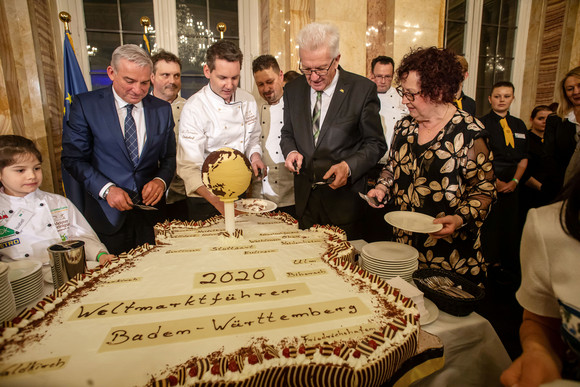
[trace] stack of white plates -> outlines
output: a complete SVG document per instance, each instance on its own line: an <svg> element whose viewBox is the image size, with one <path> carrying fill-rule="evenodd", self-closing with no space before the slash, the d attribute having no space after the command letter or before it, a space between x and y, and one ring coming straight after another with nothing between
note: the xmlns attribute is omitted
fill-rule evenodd
<svg viewBox="0 0 580 387"><path fill-rule="evenodd" d="M43 289L42 264L37 261L23 260L21 261L9 262L8 278L15 298L16 308L19 308L41 297Z"/></svg>
<svg viewBox="0 0 580 387"><path fill-rule="evenodd" d="M14 296L8 278L9 265L0 261L0 322L10 320L16 316L16 306Z"/></svg>
<svg viewBox="0 0 580 387"><path fill-rule="evenodd" d="M412 273L418 268L418 252L414 247L404 244L393 242L374 242L363 246L359 259L359 265L364 269L386 280L399 276L408 282L412 282Z"/></svg>

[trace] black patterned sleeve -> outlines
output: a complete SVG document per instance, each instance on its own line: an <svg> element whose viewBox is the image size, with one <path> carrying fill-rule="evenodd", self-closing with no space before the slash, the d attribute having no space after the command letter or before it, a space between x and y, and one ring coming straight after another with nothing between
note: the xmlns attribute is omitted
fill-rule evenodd
<svg viewBox="0 0 580 387"><path fill-rule="evenodd" d="M491 204L497 199L497 192L495 186L495 178L492 165L493 156L487 145L485 138L481 137L475 137L467 152L467 162L463 170L463 192L461 201L455 213L463 219L463 224L470 230L475 232L482 226L483 222L487 215Z"/></svg>

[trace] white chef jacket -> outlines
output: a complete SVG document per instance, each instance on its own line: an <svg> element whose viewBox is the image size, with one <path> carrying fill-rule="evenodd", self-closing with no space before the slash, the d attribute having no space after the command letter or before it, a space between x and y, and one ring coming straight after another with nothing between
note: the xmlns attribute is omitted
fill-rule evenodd
<svg viewBox="0 0 580 387"><path fill-rule="evenodd" d="M260 143L261 128L257 120L257 104L253 96L247 92L238 88L231 103L225 103L224 99L213 92L208 84L188 99L181 114L179 129L179 139L177 149L177 174L184 180L187 196L194 197L200 197L194 192L202 185L201 168L205 159L210 153L223 147L230 147L243 153L249 158L254 153L262 154Z"/></svg>
<svg viewBox="0 0 580 387"><path fill-rule="evenodd" d="M49 263L49 256L47 248L53 244L68 240L81 240L85 242L85 254L87 260L95 260L99 252L107 250L84 217L71 201L60 195L37 190L23 197L18 197L5 194L4 189L0 187L0 260L5 261L28 259L35 260L45 263ZM23 223L19 231L5 227L11 217L22 213Z"/></svg>
<svg viewBox="0 0 580 387"><path fill-rule="evenodd" d="M409 114L408 110L402 102L402 97L398 95L397 91L394 87L390 87L385 93L377 93L380 101L380 115L386 142L390 151L395 125L400 119ZM388 151L381 159L379 163L384 164L386 163Z"/></svg>
<svg viewBox="0 0 580 387"><path fill-rule="evenodd" d="M281 129L283 125L283 113L284 103L282 97L276 105L269 105L264 101L259 104L262 150L262 159L267 168L267 176L261 180L253 178L251 197L263 198L276 203L278 207L290 206L295 204L294 191L294 175L285 166L285 160L280 145L281 133Z"/></svg>

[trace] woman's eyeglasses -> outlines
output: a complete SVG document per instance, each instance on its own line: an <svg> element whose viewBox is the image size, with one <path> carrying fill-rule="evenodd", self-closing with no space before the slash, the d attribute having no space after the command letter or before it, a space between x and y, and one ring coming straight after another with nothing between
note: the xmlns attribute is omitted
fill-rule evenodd
<svg viewBox="0 0 580 387"><path fill-rule="evenodd" d="M415 96L421 94L421 91L413 93L411 92L407 92L403 91L402 86L401 88L400 86L396 88L397 93L402 97L408 98L406 99L411 102L412 102L415 100Z"/></svg>

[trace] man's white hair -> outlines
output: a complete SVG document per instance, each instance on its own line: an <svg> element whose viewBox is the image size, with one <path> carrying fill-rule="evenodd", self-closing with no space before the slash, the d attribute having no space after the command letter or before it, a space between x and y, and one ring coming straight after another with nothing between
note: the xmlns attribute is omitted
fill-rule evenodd
<svg viewBox="0 0 580 387"><path fill-rule="evenodd" d="M121 59L124 59L128 61L133 62L140 67L144 67L148 66L151 70L153 66L151 59L147 53L140 47L134 44L126 44L116 48L112 55L111 66L116 74Z"/></svg>
<svg viewBox="0 0 580 387"><path fill-rule="evenodd" d="M331 56L334 58L340 54L339 49L339 41L340 37L338 29L333 24L311 23L302 28L299 32L296 40L300 50L313 51L323 48L328 48Z"/></svg>

